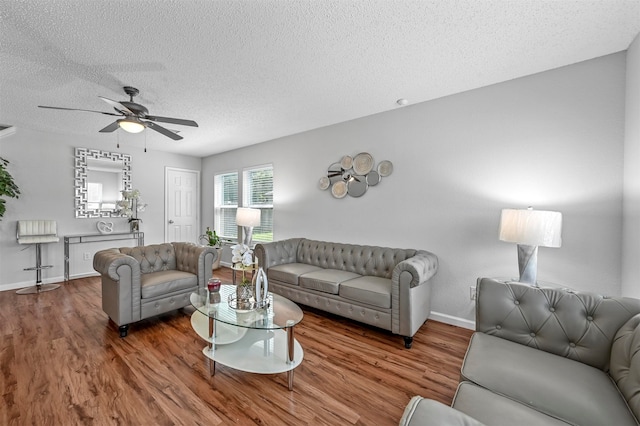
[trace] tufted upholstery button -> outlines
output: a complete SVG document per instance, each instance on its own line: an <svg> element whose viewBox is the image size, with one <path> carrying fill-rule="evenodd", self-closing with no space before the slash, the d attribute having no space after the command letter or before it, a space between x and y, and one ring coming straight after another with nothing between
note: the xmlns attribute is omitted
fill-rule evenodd
<svg viewBox="0 0 640 426"><path fill-rule="evenodd" d="M496 329L500 330L502 327L501 325L496 325Z"/></svg>
<svg viewBox="0 0 640 426"><path fill-rule="evenodd" d="M536 334L533 332L531 332L530 335L532 337L536 337Z"/></svg>
<svg viewBox="0 0 640 426"><path fill-rule="evenodd" d="M515 305L519 305L521 303L517 300L515 300L514 303Z"/></svg>
<svg viewBox="0 0 640 426"><path fill-rule="evenodd" d="M593 317L591 316L587 316L587 320L589 321L593 321Z"/></svg>
<svg viewBox="0 0 640 426"><path fill-rule="evenodd" d="M577 345L573 342L570 342L569 345L570 347L575 348L576 346Z"/></svg>
<svg viewBox="0 0 640 426"><path fill-rule="evenodd" d="M549 311L550 309L550 312L555 312L555 308L554 307L550 307Z"/></svg>

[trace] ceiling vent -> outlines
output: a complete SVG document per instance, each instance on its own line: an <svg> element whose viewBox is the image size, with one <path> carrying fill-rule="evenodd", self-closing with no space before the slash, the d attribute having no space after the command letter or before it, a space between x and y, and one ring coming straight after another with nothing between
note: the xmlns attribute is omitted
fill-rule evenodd
<svg viewBox="0 0 640 426"><path fill-rule="evenodd" d="M15 126L0 124L0 138L2 138L10 135L15 133L16 130Z"/></svg>

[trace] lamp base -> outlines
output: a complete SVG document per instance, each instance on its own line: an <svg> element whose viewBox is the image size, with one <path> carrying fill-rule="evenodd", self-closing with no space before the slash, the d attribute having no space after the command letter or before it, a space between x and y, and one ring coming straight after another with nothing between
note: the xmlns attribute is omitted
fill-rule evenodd
<svg viewBox="0 0 640 426"><path fill-rule="evenodd" d="M243 244L250 248L251 248L253 227L243 226Z"/></svg>
<svg viewBox="0 0 640 426"><path fill-rule="evenodd" d="M532 286L537 287L537 258L538 246L534 246L519 244L517 246L519 274L520 274L519 282L531 285Z"/></svg>

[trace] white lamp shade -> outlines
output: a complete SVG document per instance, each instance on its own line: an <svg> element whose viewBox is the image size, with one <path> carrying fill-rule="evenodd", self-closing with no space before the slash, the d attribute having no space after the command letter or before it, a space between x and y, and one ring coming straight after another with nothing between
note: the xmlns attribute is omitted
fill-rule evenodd
<svg viewBox="0 0 640 426"><path fill-rule="evenodd" d="M545 211L529 209L503 209L501 215L499 239L503 241L533 246L556 247L560 247L562 243L561 237L562 221L562 213L553 211Z"/></svg>
<svg viewBox="0 0 640 426"><path fill-rule="evenodd" d="M239 226L248 227L252 227L259 226L261 222L261 212L259 209L247 208L238 208L236 215L236 224Z"/></svg>

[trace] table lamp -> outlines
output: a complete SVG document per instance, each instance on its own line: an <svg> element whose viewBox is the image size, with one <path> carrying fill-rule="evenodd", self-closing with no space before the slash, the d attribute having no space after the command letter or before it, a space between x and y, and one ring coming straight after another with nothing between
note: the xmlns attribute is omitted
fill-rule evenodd
<svg viewBox="0 0 640 426"><path fill-rule="evenodd" d="M518 263L520 277L519 282L537 286L537 254L539 246L548 247L561 247L562 216L561 212L536 210L530 207L526 209L503 209L501 215L499 239L506 242L517 243Z"/></svg>
<svg viewBox="0 0 640 426"><path fill-rule="evenodd" d="M243 227L243 243L251 248L253 227L260 225L261 221L261 212L259 209L247 208L238 208L236 215L236 225Z"/></svg>

